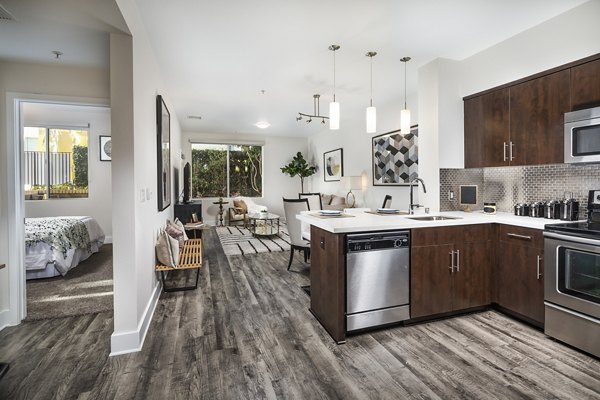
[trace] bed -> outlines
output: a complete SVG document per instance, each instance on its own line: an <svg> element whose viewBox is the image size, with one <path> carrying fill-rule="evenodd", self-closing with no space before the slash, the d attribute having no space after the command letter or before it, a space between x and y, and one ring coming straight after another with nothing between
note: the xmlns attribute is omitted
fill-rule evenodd
<svg viewBox="0 0 600 400"><path fill-rule="evenodd" d="M60 275L65 275L82 261L88 258L94 253L98 252L105 239L104 233L96 220L88 216L72 216L64 217L27 218L25 224L25 234L26 238L25 251L26 279L48 278Z"/></svg>

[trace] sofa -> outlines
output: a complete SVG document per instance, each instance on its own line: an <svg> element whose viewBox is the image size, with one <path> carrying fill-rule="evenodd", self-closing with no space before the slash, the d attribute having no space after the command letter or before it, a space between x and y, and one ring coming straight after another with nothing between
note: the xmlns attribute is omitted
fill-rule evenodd
<svg viewBox="0 0 600 400"><path fill-rule="evenodd" d="M323 210L342 210L346 208L350 208L350 205L346 203L346 199L345 197L333 194L327 194L321 193L321 202Z"/></svg>

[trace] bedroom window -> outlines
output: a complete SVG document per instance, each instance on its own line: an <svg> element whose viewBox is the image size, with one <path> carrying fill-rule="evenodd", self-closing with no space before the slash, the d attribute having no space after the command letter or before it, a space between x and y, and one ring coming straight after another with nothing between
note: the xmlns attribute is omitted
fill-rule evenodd
<svg viewBox="0 0 600 400"><path fill-rule="evenodd" d="M25 200L39 200L73 198L88 198L88 131L58 128L40 127L25 127L23 140L24 152L24 188Z"/></svg>
<svg viewBox="0 0 600 400"><path fill-rule="evenodd" d="M262 146L251 145L207 144L194 143L192 147L192 197L198 198L207 197L232 197L237 196L262 197Z"/></svg>

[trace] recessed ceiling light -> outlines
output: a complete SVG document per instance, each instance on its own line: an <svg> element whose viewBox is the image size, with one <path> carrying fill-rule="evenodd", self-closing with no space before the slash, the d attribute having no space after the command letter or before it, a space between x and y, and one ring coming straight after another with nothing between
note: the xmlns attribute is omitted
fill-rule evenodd
<svg viewBox="0 0 600 400"><path fill-rule="evenodd" d="M270 123L266 121L260 121L256 123L255 126L261 129L265 129L269 127L270 127Z"/></svg>
<svg viewBox="0 0 600 400"><path fill-rule="evenodd" d="M190 119L195 119L200 120L203 118L200 116L192 115L188 115L187 118Z"/></svg>

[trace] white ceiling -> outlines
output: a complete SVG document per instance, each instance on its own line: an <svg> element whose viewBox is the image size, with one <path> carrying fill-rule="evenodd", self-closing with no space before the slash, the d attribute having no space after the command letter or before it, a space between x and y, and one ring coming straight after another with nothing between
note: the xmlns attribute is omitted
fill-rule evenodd
<svg viewBox="0 0 600 400"><path fill-rule="evenodd" d="M351 115L363 115L369 100L369 59L364 55L368 51L378 51L373 60L373 105L396 104L402 107L404 90L404 71L400 58L407 55L413 58L408 64L408 97L416 91L417 68L438 57L461 60L587 1L585 0L383 0L367 2L363 0L266 0L246 1L168 0L136 0L159 62L171 103L170 109L176 113L183 130L216 133L258 133L292 136L306 136L325 128L317 123L296 122L297 112L313 113L312 94L321 93L321 114L326 114L333 92L333 55L327 48L332 43L342 46L336 54L336 96L341 105L341 130ZM0 58L53 63L51 50L59 50L65 53L60 62L108 67L108 40L106 32L127 31L113 0L0 0L0 4L14 15L16 22L0 22ZM272 125L263 131L253 126L259 119L267 119ZM188 115L202 116L201 120L188 119Z"/></svg>

